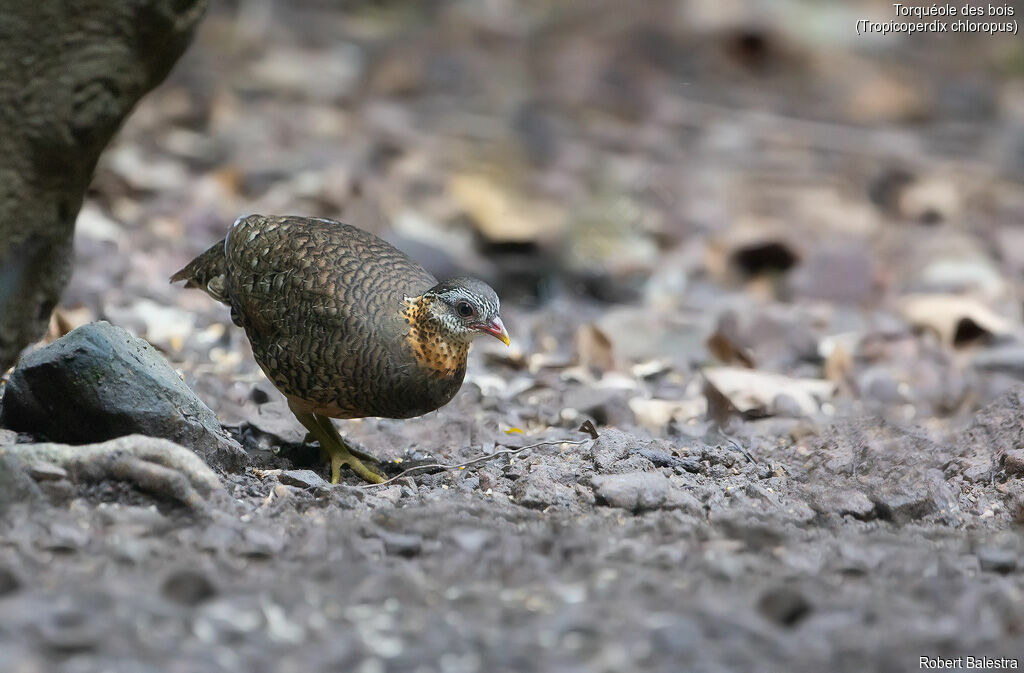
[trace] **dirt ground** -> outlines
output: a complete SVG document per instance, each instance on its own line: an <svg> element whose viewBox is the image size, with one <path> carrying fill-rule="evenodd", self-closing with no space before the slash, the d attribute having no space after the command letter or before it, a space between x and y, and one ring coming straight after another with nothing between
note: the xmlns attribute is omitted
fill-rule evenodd
<svg viewBox="0 0 1024 673"><path fill-rule="evenodd" d="M78 224L76 270L53 334L99 318L124 326L159 348L253 457L246 472L220 474L224 487L198 514L117 483L48 486L49 500L8 504L0 521L0 671L450 673L919 670L919 657L1006 657L1020 668L1024 639L1024 407L1021 296L1024 267L1024 46L1010 35L856 35L858 18L891 18L891 3L760 3L462 2L289 3L249 0L215 4L193 46L166 84L144 100L102 160ZM349 476L336 487L319 482L325 470L220 304L167 283L168 276L219 238L235 218L251 211L339 218L384 235L441 277L470 272L495 285L514 344L476 343L463 389L451 404L420 419L339 421L341 433L383 457L392 475L428 460L453 467L370 487ZM0 429L0 445L39 440Z"/></svg>

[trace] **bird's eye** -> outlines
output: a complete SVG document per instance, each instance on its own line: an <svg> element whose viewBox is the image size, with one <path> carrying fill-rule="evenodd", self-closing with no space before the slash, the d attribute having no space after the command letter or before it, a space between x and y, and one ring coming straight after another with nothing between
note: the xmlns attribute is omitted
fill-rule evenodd
<svg viewBox="0 0 1024 673"><path fill-rule="evenodd" d="M465 317L471 317L475 312L473 308L468 301L459 301L456 305L456 310L460 316Z"/></svg>

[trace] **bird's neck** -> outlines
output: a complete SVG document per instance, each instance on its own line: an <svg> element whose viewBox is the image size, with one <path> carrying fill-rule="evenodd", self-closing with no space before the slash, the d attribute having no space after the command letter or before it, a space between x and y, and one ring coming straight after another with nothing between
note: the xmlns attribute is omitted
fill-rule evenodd
<svg viewBox="0 0 1024 673"><path fill-rule="evenodd" d="M441 378L461 378L465 371L469 346L468 342L453 338L432 315L431 304L439 299L428 295L406 299L403 317L409 326L409 331L406 339L418 364Z"/></svg>

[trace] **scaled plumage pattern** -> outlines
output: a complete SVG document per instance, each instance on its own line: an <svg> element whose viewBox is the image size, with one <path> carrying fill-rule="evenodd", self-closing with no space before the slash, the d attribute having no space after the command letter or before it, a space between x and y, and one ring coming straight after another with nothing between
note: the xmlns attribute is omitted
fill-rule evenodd
<svg viewBox="0 0 1024 673"><path fill-rule="evenodd" d="M482 332L509 342L499 314L499 298L487 284L473 278L456 278L441 282L400 251L374 235L347 224L319 218L251 215L237 220L224 240L214 245L173 276L171 282L183 280L230 307L233 321L246 330L255 358L268 377L287 398L292 411L331 456L333 482L338 482L341 464L347 464L363 478L375 482L382 478L351 453L329 419L373 416L403 418L424 414L448 403L462 385L470 341Z"/></svg>

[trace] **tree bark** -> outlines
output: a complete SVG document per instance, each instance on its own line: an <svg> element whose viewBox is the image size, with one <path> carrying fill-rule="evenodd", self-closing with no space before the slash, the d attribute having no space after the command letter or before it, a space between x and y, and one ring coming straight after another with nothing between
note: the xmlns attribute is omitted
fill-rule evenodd
<svg viewBox="0 0 1024 673"><path fill-rule="evenodd" d="M0 0L0 373L12 365L23 348L43 335L50 315L71 273L74 224L99 156L137 100L163 80L188 44L208 0Z"/></svg>

